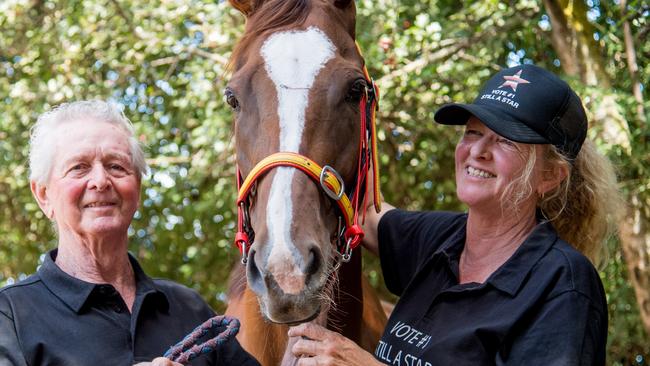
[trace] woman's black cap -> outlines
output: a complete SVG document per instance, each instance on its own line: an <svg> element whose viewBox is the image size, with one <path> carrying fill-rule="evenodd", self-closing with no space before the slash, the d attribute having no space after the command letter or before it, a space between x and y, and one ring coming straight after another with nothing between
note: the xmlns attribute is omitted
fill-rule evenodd
<svg viewBox="0 0 650 366"><path fill-rule="evenodd" d="M447 104L439 109L434 117L438 123L450 125L464 125L472 115L476 117L498 134L516 142L536 144L551 144L555 146L570 159L575 159L586 137L587 127L587 118L581 100L568 84L552 73L534 65L520 65L502 70L490 78L472 104Z"/></svg>

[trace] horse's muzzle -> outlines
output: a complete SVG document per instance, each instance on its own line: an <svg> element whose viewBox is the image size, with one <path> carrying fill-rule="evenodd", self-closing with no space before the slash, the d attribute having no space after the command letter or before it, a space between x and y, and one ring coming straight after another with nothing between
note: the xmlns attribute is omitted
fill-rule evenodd
<svg viewBox="0 0 650 366"><path fill-rule="evenodd" d="M309 251L306 262L301 270L301 275L296 278L286 279L290 276L283 272L280 280L300 282L300 291L291 294L284 290L288 285L281 286L274 274L259 265L259 258L255 255L260 253L252 249L249 254L247 266L247 277L249 286L256 294L259 300L261 313L271 322L292 325L310 321L319 316L322 298L322 291L326 283L320 276L324 270L324 262L319 250L315 249Z"/></svg>

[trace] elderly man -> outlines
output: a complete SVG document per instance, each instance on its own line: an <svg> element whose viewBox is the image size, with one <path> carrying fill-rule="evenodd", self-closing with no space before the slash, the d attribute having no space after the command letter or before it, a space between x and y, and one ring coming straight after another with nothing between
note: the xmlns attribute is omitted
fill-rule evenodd
<svg viewBox="0 0 650 366"><path fill-rule="evenodd" d="M135 258L129 255L127 231L140 200L141 177L146 168L143 153L134 135L130 121L112 105L99 101L83 101L62 105L41 116L34 127L30 144L31 190L42 211L54 224L58 237L58 247L47 254L37 273L18 283L0 290L0 365L129 365L154 359L214 313L198 294L183 286L167 280L153 280L144 273ZM256 361L233 339L213 353L196 359L193 365L258 365ZM178 364L159 358L153 362L157 365Z"/></svg>

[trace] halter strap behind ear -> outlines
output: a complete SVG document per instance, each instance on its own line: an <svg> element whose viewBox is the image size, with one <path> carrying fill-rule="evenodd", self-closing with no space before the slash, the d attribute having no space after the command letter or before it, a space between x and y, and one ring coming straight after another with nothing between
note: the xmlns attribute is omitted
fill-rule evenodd
<svg viewBox="0 0 650 366"><path fill-rule="evenodd" d="M369 74L363 58L363 54L358 43L355 40L355 45L364 62L363 69L364 76L368 84L370 94L368 99L365 113L370 119L368 124L370 128L370 134L369 139L371 154L373 182L373 196L375 210L378 214L381 210L381 194L379 180L379 175L378 154L376 138L376 112L378 108L380 97L380 92L379 88Z"/></svg>

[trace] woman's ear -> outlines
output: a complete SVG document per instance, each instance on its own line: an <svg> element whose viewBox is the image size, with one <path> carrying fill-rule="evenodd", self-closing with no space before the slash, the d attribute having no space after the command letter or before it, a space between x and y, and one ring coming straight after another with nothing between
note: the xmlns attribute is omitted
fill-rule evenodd
<svg viewBox="0 0 650 366"><path fill-rule="evenodd" d="M538 185L536 190L538 195L543 197L545 193L549 192L559 186L563 180L567 178L569 174L569 167L564 164L553 164L549 163L547 167L542 171L542 175L541 180Z"/></svg>
<svg viewBox="0 0 650 366"><path fill-rule="evenodd" d="M54 220L54 212L48 197L47 187L34 181L30 181L30 187L33 195L42 211L50 220Z"/></svg>

